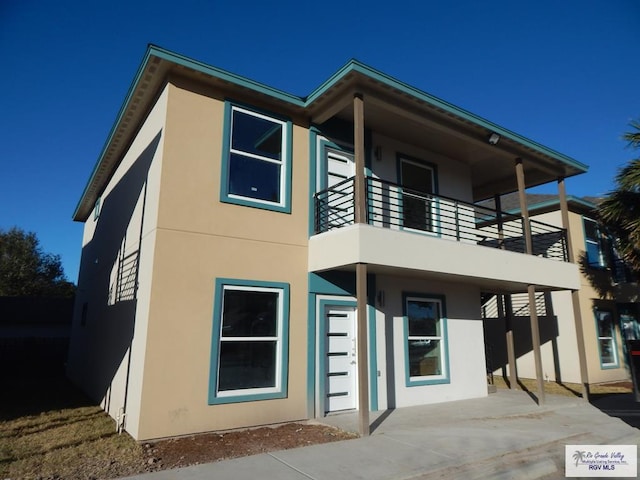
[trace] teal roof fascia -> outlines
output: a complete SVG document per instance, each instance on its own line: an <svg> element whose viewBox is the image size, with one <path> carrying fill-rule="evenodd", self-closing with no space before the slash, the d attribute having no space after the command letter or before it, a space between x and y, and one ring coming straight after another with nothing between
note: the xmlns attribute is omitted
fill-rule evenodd
<svg viewBox="0 0 640 480"><path fill-rule="evenodd" d="M356 72L446 111L551 157L583 172L588 171L588 166L574 159L515 133L474 114L409 85L354 59L349 61L307 97L300 97L249 79L244 77L153 45L149 45L139 68L129 89L86 186L72 217L76 217L90 186L95 178L99 166L103 159L134 92L151 57L157 57L212 76L266 95L302 108L309 106L350 72Z"/></svg>
<svg viewBox="0 0 640 480"><path fill-rule="evenodd" d="M304 100L300 97L247 78L207 64L150 44L149 50L152 55L177 64L212 76L239 86L247 88L267 95L273 98L290 103L296 106L301 107L306 106Z"/></svg>
<svg viewBox="0 0 640 480"><path fill-rule="evenodd" d="M86 194L96 175L99 167L115 134L117 127L124 115L127 107L151 56L152 47L149 46L137 71L131 84L130 85L124 100L120 108L115 121L112 126L96 163L95 164L88 182L85 187L72 217L75 219L80 209Z"/></svg>
<svg viewBox="0 0 640 480"><path fill-rule="evenodd" d="M554 206L559 206L560 202L559 199L554 199L528 205L528 210L533 211L542 209ZM598 206L579 197L568 195L567 198L567 203L573 203L582 206L586 208L594 209ZM507 210L505 213L512 214L519 214L521 210L520 208Z"/></svg>
<svg viewBox="0 0 640 480"><path fill-rule="evenodd" d="M359 73L444 110L496 133L556 159L584 172L588 171L588 166L572 158L509 130L472 113L425 92L409 85L362 63L357 60L352 59L334 75L311 94L307 99L307 106L349 72L354 71Z"/></svg>

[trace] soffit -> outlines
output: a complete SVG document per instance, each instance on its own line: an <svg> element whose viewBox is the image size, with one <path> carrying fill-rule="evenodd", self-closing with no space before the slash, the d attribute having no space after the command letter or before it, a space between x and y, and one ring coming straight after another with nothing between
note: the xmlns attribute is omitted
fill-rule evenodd
<svg viewBox="0 0 640 480"><path fill-rule="evenodd" d="M348 122L353 122L353 95L360 94L364 97L365 127L390 137L463 162L470 166L472 180L474 200L479 200L514 191L518 189L515 173L515 158L522 158L527 188L585 172L586 167L579 164L573 165L562 159L559 153L555 156L532 147L528 142L519 141L518 136L490 123L491 128L433 104L428 101L357 72L352 72L316 100L309 108L312 121L320 123L334 115ZM488 138L493 131L502 135L498 145L489 145Z"/></svg>
<svg viewBox="0 0 640 480"><path fill-rule="evenodd" d="M400 140L426 148L467 163L471 169L475 201L515 190L514 158L523 158L527 186L532 186L584 172L586 167L559 154L515 134L417 90L354 61L345 66L306 99L295 96L156 47L150 47L131 86L76 210L74 220L84 221L89 215L96 200L109 180L168 79L173 75L197 82L225 97L238 100L250 99L253 104L284 114L320 123L334 116L353 121L352 97L357 91L365 96L365 127ZM497 146L488 145L486 138L494 130L503 137Z"/></svg>

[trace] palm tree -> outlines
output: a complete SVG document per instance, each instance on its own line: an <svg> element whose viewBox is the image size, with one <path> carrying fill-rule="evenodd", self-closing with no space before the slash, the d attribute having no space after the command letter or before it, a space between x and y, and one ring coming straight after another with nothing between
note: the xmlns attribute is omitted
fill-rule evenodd
<svg viewBox="0 0 640 480"><path fill-rule="evenodd" d="M617 241L618 252L630 268L640 274L640 158L632 160L617 173L616 180L616 188L598 205L598 214L601 221ZM625 133L623 139L628 141L629 146L636 149L640 149L640 121L634 120L629 125L635 130Z"/></svg>
<svg viewBox="0 0 640 480"><path fill-rule="evenodd" d="M576 452L572 456L576 463L576 467L577 467L579 462L583 462L584 460L585 455L586 451L574 451Z"/></svg>

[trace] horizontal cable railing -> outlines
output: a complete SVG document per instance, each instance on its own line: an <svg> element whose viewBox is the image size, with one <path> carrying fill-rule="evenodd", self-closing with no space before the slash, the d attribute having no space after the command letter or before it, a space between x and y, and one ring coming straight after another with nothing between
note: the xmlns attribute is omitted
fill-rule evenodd
<svg viewBox="0 0 640 480"><path fill-rule="evenodd" d="M526 253L524 221L520 216L499 212L482 206L443 196L418 191L379 179L366 177L366 208L368 224L385 228L398 229L434 235L444 238L522 253ZM315 195L315 232L319 233L352 224L354 220L354 179L347 179ZM540 222L531 219L532 249L534 255L563 261L567 261L566 246L566 233L563 229Z"/></svg>
<svg viewBox="0 0 640 480"><path fill-rule="evenodd" d="M354 199L354 182L352 177L339 183L327 189L315 194L315 233L319 233L348 225L353 224L355 220Z"/></svg>

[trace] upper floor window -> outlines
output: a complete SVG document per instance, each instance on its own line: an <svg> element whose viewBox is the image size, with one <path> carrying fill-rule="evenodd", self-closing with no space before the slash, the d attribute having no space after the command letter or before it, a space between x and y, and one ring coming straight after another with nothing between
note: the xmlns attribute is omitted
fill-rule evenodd
<svg viewBox="0 0 640 480"><path fill-rule="evenodd" d="M605 259L603 246L603 242L598 224L594 220L584 217L583 220L587 259L589 266L596 267L601 267L605 266Z"/></svg>
<svg viewBox="0 0 640 480"><path fill-rule="evenodd" d="M436 192L435 170L433 166L401 156L398 156L398 165L399 182L402 187L401 196L401 215L403 228L428 232L436 232L437 216L437 207L432 194Z"/></svg>
<svg viewBox="0 0 640 480"><path fill-rule="evenodd" d="M94 205L94 220L96 220L99 218L101 209L101 197L98 197Z"/></svg>
<svg viewBox="0 0 640 480"><path fill-rule="evenodd" d="M225 134L222 164L223 168L222 175L221 201L290 213L291 163L291 122L280 119L229 103L226 103Z"/></svg>

